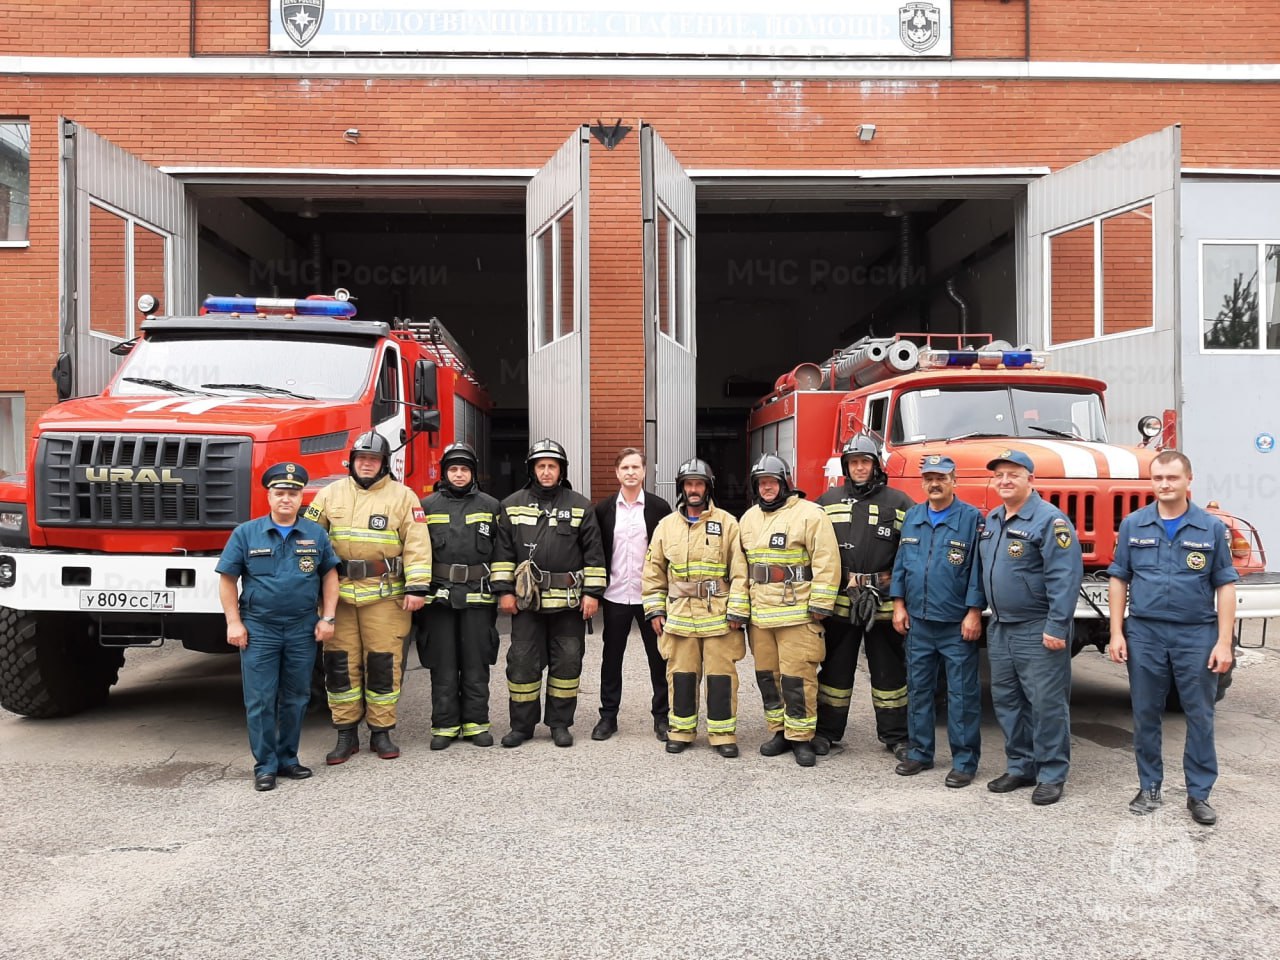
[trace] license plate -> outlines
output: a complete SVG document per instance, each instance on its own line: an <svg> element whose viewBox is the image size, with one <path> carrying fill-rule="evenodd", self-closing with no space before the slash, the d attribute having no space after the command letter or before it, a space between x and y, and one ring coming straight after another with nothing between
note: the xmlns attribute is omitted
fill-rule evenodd
<svg viewBox="0 0 1280 960"><path fill-rule="evenodd" d="M109 612L173 612L175 608L175 591L122 590L110 591L80 590L79 609Z"/></svg>
<svg viewBox="0 0 1280 960"><path fill-rule="evenodd" d="M1105 612L1108 608L1108 604L1109 582L1086 582L1082 586L1085 596Z"/></svg>

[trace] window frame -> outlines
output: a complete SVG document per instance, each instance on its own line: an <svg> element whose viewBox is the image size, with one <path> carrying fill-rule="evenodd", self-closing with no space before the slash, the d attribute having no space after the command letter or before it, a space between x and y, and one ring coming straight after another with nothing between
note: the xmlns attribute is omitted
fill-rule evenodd
<svg viewBox="0 0 1280 960"><path fill-rule="evenodd" d="M0 237L0 249L24 249L30 247L31 223L31 121L29 117L9 116L0 116L0 125L24 126L26 130L27 156L26 196L27 209L26 238L21 240L11 240Z"/></svg>
<svg viewBox="0 0 1280 960"><path fill-rule="evenodd" d="M1215 239L1199 239L1197 251L1197 295L1196 328L1199 352L1206 355L1243 356L1273 355L1280 354L1280 347L1270 348L1266 346L1268 321L1268 312L1271 302L1267 295L1266 256L1267 247L1274 246L1280 249L1280 239ZM1257 277L1259 282L1258 339L1258 346L1253 348L1231 348L1209 347L1205 345L1205 248L1209 246L1253 246L1256 250ZM1280 287L1280 278L1274 286Z"/></svg>
<svg viewBox="0 0 1280 960"><path fill-rule="evenodd" d="M136 260L135 253L135 228L139 227L160 237L164 244L163 270L164 274L164 288L159 294L162 305L172 304L173 261L174 253L172 232L166 230L95 197L90 197L87 204L91 208L95 206L122 219L125 224L125 337L120 337L93 328L93 307L91 291L87 291L88 334L113 343L122 343L135 338L139 332L137 324L137 299L139 294L135 287ZM92 270L92 240L91 231L86 230L85 249L90 272Z"/></svg>
<svg viewBox="0 0 1280 960"><path fill-rule="evenodd" d="M1151 196L1063 226L1042 235L1042 333L1046 351L1050 351L1151 333L1157 329L1155 307L1157 295L1155 262L1156 256L1157 219L1155 197ZM1104 333L1104 273L1103 222L1144 207L1151 207L1151 248L1152 280L1151 293L1152 315L1150 325L1109 334ZM1052 238L1089 225L1093 226L1093 321L1094 336L1054 344L1052 336Z"/></svg>

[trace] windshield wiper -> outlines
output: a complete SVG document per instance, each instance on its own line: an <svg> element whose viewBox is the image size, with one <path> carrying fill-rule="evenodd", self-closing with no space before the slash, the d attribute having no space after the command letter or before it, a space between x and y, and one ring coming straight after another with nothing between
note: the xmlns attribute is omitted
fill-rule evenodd
<svg viewBox="0 0 1280 960"><path fill-rule="evenodd" d="M1075 433L1071 433L1053 428L1030 424L1027 424L1028 428L1066 439L1077 440L1083 440L1083 437Z"/></svg>
<svg viewBox="0 0 1280 960"><path fill-rule="evenodd" d="M315 397L294 392L282 387L257 383L207 383L200 386L217 389L235 389L260 392L267 394L286 396L298 399L315 400Z"/></svg>
<svg viewBox="0 0 1280 960"><path fill-rule="evenodd" d="M185 394L212 396L218 395L205 390L178 384L166 379L147 378L126 376L120 379L124 381Z"/></svg>
<svg viewBox="0 0 1280 960"><path fill-rule="evenodd" d="M947 438L944 442L949 443L971 438L999 438L1008 437L1009 435L1005 433L974 431Z"/></svg>

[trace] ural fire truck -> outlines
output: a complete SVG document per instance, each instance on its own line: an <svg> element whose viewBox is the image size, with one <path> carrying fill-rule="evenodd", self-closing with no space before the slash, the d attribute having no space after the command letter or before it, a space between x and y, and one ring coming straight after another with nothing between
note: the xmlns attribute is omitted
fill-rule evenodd
<svg viewBox="0 0 1280 960"><path fill-rule="evenodd" d="M311 478L304 503L326 484L347 476L347 453L356 436L373 428L390 441L393 474L423 496L439 477L439 454L453 440L472 442L484 458L490 402L461 349L438 322L355 320L355 306L341 290L337 296L293 300L209 297L198 316L146 316L137 340L119 345L125 360L101 395L62 402L42 415L30 445L27 474L0 479L0 706L34 718L71 714L104 701L129 648L158 646L169 638L202 652L229 652L218 594L217 558L236 524L266 512L266 494L259 481L264 468L280 461L301 464ZM153 298L142 297L141 312L155 309Z"/></svg>
<svg viewBox="0 0 1280 960"><path fill-rule="evenodd" d="M773 391L754 406L749 419L750 457L775 450L791 465L797 486L813 495L844 480L838 452L848 437L864 431L880 441L889 483L919 501L921 465L929 455L948 455L957 465L957 495L986 512L1001 504L985 465L1003 451L1014 447L1027 453L1036 465L1035 490L1070 517L1078 532L1087 576L1078 603L1074 653L1090 643L1102 649L1109 638L1106 567L1111 563L1121 519L1152 501L1150 466L1172 424L1151 415L1140 420L1141 446L1121 446L1108 442L1104 412L1105 383L1089 376L1046 370L1045 356L982 336L906 335L890 339L862 340L820 364L805 363L779 378ZM1233 560L1242 577L1237 589L1239 619L1280 616L1280 576L1265 573L1265 555L1255 527L1210 503L1205 506L1227 524Z"/></svg>

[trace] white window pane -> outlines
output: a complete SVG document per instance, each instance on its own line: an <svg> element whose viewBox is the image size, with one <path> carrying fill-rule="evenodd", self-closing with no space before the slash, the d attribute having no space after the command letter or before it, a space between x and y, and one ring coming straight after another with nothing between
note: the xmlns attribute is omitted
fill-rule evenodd
<svg viewBox="0 0 1280 960"><path fill-rule="evenodd" d="M1204 347L1210 349L1257 349L1259 316L1257 263L1259 250L1256 244L1208 244L1203 247L1202 308Z"/></svg>

